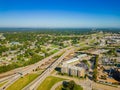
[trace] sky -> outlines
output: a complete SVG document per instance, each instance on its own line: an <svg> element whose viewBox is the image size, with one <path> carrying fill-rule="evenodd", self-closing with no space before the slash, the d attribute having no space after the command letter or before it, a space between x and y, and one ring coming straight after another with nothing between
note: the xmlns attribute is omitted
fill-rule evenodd
<svg viewBox="0 0 120 90"><path fill-rule="evenodd" d="M44 28L48 27L53 28L60 27L65 28L63 27L72 28L82 28L86 27L111 28L120 28L120 0L0 0L0 27L40 27Z"/></svg>

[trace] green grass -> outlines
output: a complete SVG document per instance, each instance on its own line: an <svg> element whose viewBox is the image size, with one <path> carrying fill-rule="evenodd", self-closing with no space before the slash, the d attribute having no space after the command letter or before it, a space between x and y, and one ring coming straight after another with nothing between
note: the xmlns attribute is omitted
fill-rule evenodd
<svg viewBox="0 0 120 90"><path fill-rule="evenodd" d="M95 40L90 40L91 45L92 44L95 43Z"/></svg>
<svg viewBox="0 0 120 90"><path fill-rule="evenodd" d="M50 53L53 54L58 52L60 50L57 49L52 50Z"/></svg>
<svg viewBox="0 0 120 90"><path fill-rule="evenodd" d="M83 90L83 89L80 85L76 85L74 89L75 90Z"/></svg>
<svg viewBox="0 0 120 90"><path fill-rule="evenodd" d="M65 80L65 79L55 77L51 76L48 77L44 80L42 84L41 83L37 90L50 90L54 84L56 84L58 82Z"/></svg>
<svg viewBox="0 0 120 90"><path fill-rule="evenodd" d="M7 84L7 81L5 82L0 83L0 87L2 87L6 82Z"/></svg>
<svg viewBox="0 0 120 90"><path fill-rule="evenodd" d="M61 85L59 86L54 90L62 90L62 87L64 86Z"/></svg>
<svg viewBox="0 0 120 90"><path fill-rule="evenodd" d="M53 48L58 48L58 46L56 45L52 45Z"/></svg>
<svg viewBox="0 0 120 90"><path fill-rule="evenodd" d="M8 86L7 90L21 90L23 88L36 78L39 74L29 74L25 76L20 78L21 79L19 79L9 87Z"/></svg>
<svg viewBox="0 0 120 90"><path fill-rule="evenodd" d="M53 50L53 53L55 53L59 51L60 50L57 49Z"/></svg>

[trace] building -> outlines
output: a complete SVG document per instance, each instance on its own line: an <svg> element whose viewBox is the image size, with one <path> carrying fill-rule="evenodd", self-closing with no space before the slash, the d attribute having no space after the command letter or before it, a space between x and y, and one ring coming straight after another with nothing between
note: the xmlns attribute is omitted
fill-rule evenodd
<svg viewBox="0 0 120 90"><path fill-rule="evenodd" d="M69 65L65 64L67 65L64 64L61 68L61 73L64 73L69 75L70 76L84 77L85 75L85 69L81 67L73 66Z"/></svg>
<svg viewBox="0 0 120 90"><path fill-rule="evenodd" d="M67 61L63 62L63 64L68 64L81 60L82 58L87 56L87 54L80 54L82 55L78 55L78 56Z"/></svg>
<svg viewBox="0 0 120 90"><path fill-rule="evenodd" d="M77 76L78 70L76 66L73 66L69 68L70 72L69 75L72 76Z"/></svg>
<svg viewBox="0 0 120 90"><path fill-rule="evenodd" d="M78 71L77 76L80 77L84 77L85 75L85 69L83 68L78 68Z"/></svg>
<svg viewBox="0 0 120 90"><path fill-rule="evenodd" d="M67 64L72 63L80 60L78 59L80 58L75 58L71 59L67 61L64 62L64 64Z"/></svg>
<svg viewBox="0 0 120 90"><path fill-rule="evenodd" d="M19 44L21 43L17 42L14 41L9 44L11 45L21 45Z"/></svg>
<svg viewBox="0 0 120 90"><path fill-rule="evenodd" d="M80 59L87 56L87 54L80 54L82 55L79 55L76 57Z"/></svg>
<svg viewBox="0 0 120 90"><path fill-rule="evenodd" d="M83 67L81 67L78 65L72 64L74 65L70 64L80 60L88 55L86 54L81 54L77 56L76 57L64 62L63 63L62 67L61 68L61 73L65 74L63 73L70 75L71 76L84 77L85 75L85 70L87 70Z"/></svg>
<svg viewBox="0 0 120 90"><path fill-rule="evenodd" d="M61 73L69 73L68 65L63 65L61 69Z"/></svg>

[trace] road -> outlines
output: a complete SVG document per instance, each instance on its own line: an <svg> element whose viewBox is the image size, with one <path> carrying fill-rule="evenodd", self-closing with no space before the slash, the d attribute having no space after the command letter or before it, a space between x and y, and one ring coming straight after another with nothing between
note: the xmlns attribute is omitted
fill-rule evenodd
<svg viewBox="0 0 120 90"><path fill-rule="evenodd" d="M10 77L9 79L10 76L7 77L9 78L6 77L4 78L6 78L9 80L8 82L1 87L0 86L0 90L5 90L7 88L17 80L21 77L21 73L22 75L23 76L31 72L46 62L55 56L56 56L64 52L68 49L72 47L68 47L63 49L62 49L58 52L40 61L36 63L25 68L19 70L18 73L14 74L16 75L11 76L11 79ZM1 79L0 79L1 81L3 80ZM2 79L5 80L6 80L6 79Z"/></svg>
<svg viewBox="0 0 120 90"><path fill-rule="evenodd" d="M92 90L92 89L91 85L89 81L85 79L81 79L74 77L66 76L62 75L64 76L60 75L58 75L52 74L52 76L60 78L63 78L67 80L71 80L75 81L76 84L82 86L83 88L83 90Z"/></svg>
<svg viewBox="0 0 120 90"><path fill-rule="evenodd" d="M120 90L120 87L114 87L110 86L97 83L93 82L92 85L92 87L96 90Z"/></svg>
<svg viewBox="0 0 120 90"><path fill-rule="evenodd" d="M110 86L97 83L92 81L87 78L86 80L82 79L84 80L80 79L67 76L64 76L52 74L52 76L60 78L63 78L69 80L74 80L76 84L77 84L82 86L84 90L90 90L94 89L97 90L120 90L120 87L116 88L118 87L114 87ZM53 88L54 89L56 86L53 87ZM59 85L58 84L58 86L59 86ZM51 89L52 89L52 88L51 87Z"/></svg>
<svg viewBox="0 0 120 90"><path fill-rule="evenodd" d="M92 90L92 89L89 85L87 86L84 82L83 80L82 82L82 80L78 82L78 80L75 80L75 82L78 86L79 85L83 87L83 90ZM52 86L53 87L49 90L54 90L59 86L63 84L63 81L61 81ZM66 81L65 79L64 81Z"/></svg>
<svg viewBox="0 0 120 90"><path fill-rule="evenodd" d="M44 81L45 78L49 76L54 69L60 64L63 59L73 51L75 50L73 49L69 49L71 50L66 50L66 52L61 56L60 57L59 59L58 59L49 66L41 75L32 82L29 84L24 88L22 89L25 90L36 90L40 84Z"/></svg>
<svg viewBox="0 0 120 90"><path fill-rule="evenodd" d="M53 87L49 90L54 90L59 86L63 84L63 81L61 81L52 86Z"/></svg>

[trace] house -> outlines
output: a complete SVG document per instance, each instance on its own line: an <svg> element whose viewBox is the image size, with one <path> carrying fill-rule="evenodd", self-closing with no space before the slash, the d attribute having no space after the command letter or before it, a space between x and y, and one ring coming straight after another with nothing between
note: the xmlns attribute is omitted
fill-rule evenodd
<svg viewBox="0 0 120 90"><path fill-rule="evenodd" d="M21 45L19 44L21 43L17 42L14 41L9 44L11 45Z"/></svg>

